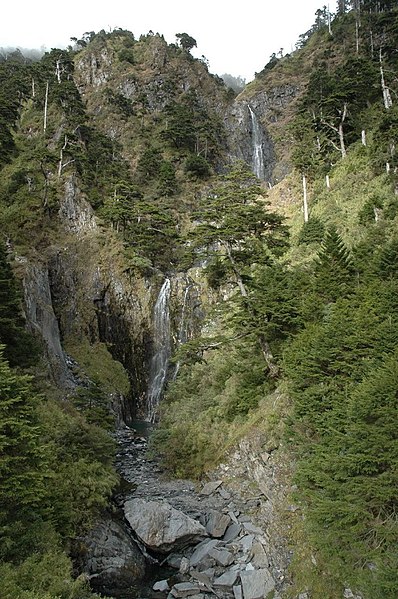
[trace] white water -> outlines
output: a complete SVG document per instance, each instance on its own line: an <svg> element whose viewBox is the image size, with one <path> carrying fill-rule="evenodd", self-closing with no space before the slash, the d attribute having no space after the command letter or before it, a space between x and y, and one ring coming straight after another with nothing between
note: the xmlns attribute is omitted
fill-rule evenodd
<svg viewBox="0 0 398 599"><path fill-rule="evenodd" d="M262 132L257 118L249 104L248 107L252 123L252 137L253 151L252 166L254 174L260 179L264 181L265 173L265 169L263 152L262 143Z"/></svg>
<svg viewBox="0 0 398 599"><path fill-rule="evenodd" d="M154 308L153 321L153 329L154 351L150 367L147 403L147 413L146 420L150 422L154 422L156 417L157 411L162 394L165 385L171 349L170 344L170 323L169 302L171 290L170 280L167 277L160 291Z"/></svg>
<svg viewBox="0 0 398 599"><path fill-rule="evenodd" d="M178 346L179 346L187 341L189 336L188 326L189 324L189 320L187 317L187 307L189 296L189 292L193 285L189 283L185 289L182 310L179 328L178 335ZM180 368L180 362L177 362L173 377L173 381L176 378Z"/></svg>

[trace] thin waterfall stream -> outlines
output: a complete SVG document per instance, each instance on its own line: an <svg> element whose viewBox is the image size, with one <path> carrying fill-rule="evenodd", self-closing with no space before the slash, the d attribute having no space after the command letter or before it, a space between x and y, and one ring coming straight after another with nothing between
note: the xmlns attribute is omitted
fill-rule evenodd
<svg viewBox="0 0 398 599"><path fill-rule="evenodd" d="M263 137L260 125L258 120L255 114L250 105L248 105L248 109L250 114L252 125L252 135L253 151L252 166L254 173L259 179L264 180L265 174L265 170L263 150L262 141L263 143Z"/></svg>
<svg viewBox="0 0 398 599"><path fill-rule="evenodd" d="M166 278L161 288L154 308L153 321L153 329L154 351L150 366L149 382L147 400L147 413L146 420L150 422L154 422L156 417L158 407L166 381L167 374L171 350L170 339L170 318L169 303L171 291L171 286L170 279Z"/></svg>

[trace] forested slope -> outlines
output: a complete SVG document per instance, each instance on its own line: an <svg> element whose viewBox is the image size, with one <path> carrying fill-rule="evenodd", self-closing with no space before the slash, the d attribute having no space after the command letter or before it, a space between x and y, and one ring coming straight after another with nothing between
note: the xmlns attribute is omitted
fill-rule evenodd
<svg viewBox="0 0 398 599"><path fill-rule="evenodd" d="M290 225L290 246L281 257L273 252L271 227L266 258L252 252L253 234L241 227L233 245L234 265L227 252L216 256L207 267L210 284L229 289L229 302L215 313L209 326L212 336L185 348L187 365L170 388L158 437L166 462L178 472L200 474L250 429L264 432L264 450L288 446L296 470L297 498L306 522L297 521L291 542L298 545L293 567L298 592L309 589L313 597L339 597L347 584L369 597L395 597L398 590L396 540L397 436L395 423L397 415L397 317L396 306L397 288L396 101L396 10L391 3L362 3L346 14L339 14L331 24L331 34L326 21L314 28L301 51L271 63L244 92L254 103L256 95L276 85L279 68L283 82L306 55L313 68L295 73L302 87L283 125L274 120L270 127L292 141L290 148L282 147L283 160L291 159L295 170L268 193L272 208L285 214ZM264 358L264 339L268 344L274 368ZM230 292L239 280L244 281L245 291ZM182 424L181 412L190 423L188 436ZM230 210L237 214L233 201Z"/></svg>

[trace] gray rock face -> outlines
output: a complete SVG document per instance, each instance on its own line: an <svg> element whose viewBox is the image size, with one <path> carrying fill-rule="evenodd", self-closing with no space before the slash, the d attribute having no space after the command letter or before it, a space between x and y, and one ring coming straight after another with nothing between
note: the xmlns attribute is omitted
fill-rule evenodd
<svg viewBox="0 0 398 599"><path fill-rule="evenodd" d="M200 544L196 548L190 558L190 565L194 567L198 565L204 559L209 556L209 552L219 544L219 541L215 540L208 540L210 541L205 541Z"/></svg>
<svg viewBox="0 0 398 599"><path fill-rule="evenodd" d="M173 586L171 590L171 595L178 598L182 598L187 597L193 595L200 594L200 587L196 584L188 582L181 582L183 583L178 583Z"/></svg>
<svg viewBox="0 0 398 599"><path fill-rule="evenodd" d="M221 538L224 534L227 528L231 522L229 515L223 514L219 512L213 511L208 512L206 516L206 529L209 535L216 538Z"/></svg>
<svg viewBox="0 0 398 599"><path fill-rule="evenodd" d="M126 502L124 506L124 511L126 519L131 527L143 543L151 549L159 552L166 553L199 541L203 539L207 534L205 528L197 521L191 518L179 510L175 509L166 501L147 501L137 498Z"/></svg>
<svg viewBox="0 0 398 599"><path fill-rule="evenodd" d="M135 582L143 577L145 573L145 559L132 539L120 524L109 519L101 522L82 540L80 548L81 559L83 563L82 571L87 574L93 588L111 592L117 589L130 588Z"/></svg>
<svg viewBox="0 0 398 599"><path fill-rule="evenodd" d="M262 599L275 588L275 582L267 569L262 569L258 570L254 570L244 571L240 573L244 599Z"/></svg>
<svg viewBox="0 0 398 599"><path fill-rule="evenodd" d="M44 265L28 265L26 270L23 282L25 299L25 308L28 325L31 331L41 337L44 342L47 357L52 377L57 384L64 389L72 389L76 386L72 375L67 364L66 356L61 345L60 331L57 319L54 312L48 270Z"/></svg>

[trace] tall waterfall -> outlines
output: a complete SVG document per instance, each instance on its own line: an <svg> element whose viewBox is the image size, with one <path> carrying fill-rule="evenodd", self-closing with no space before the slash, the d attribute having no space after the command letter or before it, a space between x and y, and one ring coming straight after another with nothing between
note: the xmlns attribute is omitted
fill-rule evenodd
<svg viewBox="0 0 398 599"><path fill-rule="evenodd" d="M170 279L166 278L159 293L154 309L153 320L154 353L151 361L149 379L147 402L147 414L146 421L154 422L159 404L166 380L171 348L170 345L170 323L169 302L171 290Z"/></svg>
<svg viewBox="0 0 398 599"><path fill-rule="evenodd" d="M178 337L177 341L179 346L183 344L188 340L189 336L189 320L187 317L187 312L189 296L190 291L194 284L188 283L185 289L184 294L182 309L178 333ZM177 361L173 377L173 381L176 378L180 368L180 362Z"/></svg>
<svg viewBox="0 0 398 599"><path fill-rule="evenodd" d="M253 153L252 164L253 172L259 179L264 180L265 176L265 169L263 151L262 143L263 139L262 131L258 120L250 105L248 107L252 123L252 135Z"/></svg>

